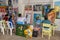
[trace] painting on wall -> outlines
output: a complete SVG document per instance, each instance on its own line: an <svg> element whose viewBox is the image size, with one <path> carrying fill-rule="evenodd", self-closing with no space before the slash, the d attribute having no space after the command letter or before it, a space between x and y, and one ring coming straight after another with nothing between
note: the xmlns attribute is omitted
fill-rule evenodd
<svg viewBox="0 0 60 40"><path fill-rule="evenodd" d="M25 10L32 10L32 5L25 5Z"/></svg>
<svg viewBox="0 0 60 40"><path fill-rule="evenodd" d="M43 5L42 15L45 16L48 12L51 7L51 5L49 4L45 4L47 5Z"/></svg>
<svg viewBox="0 0 60 40"><path fill-rule="evenodd" d="M33 5L33 11L42 11L42 5L41 4L39 5Z"/></svg>
<svg viewBox="0 0 60 40"><path fill-rule="evenodd" d="M26 13L26 15L25 15L27 20L27 24L32 24L32 14L30 13Z"/></svg>
<svg viewBox="0 0 60 40"><path fill-rule="evenodd" d="M42 21L42 14L34 13L34 19L33 17L34 24L35 26L38 20L38 23Z"/></svg>
<svg viewBox="0 0 60 40"><path fill-rule="evenodd" d="M54 4L57 11L56 14L56 19L60 19L60 10L59 12L60 8L60 1L56 1Z"/></svg>

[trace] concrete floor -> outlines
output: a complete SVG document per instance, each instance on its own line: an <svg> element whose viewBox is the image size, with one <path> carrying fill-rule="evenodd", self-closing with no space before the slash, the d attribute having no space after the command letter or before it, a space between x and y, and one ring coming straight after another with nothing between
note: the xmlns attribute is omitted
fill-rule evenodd
<svg viewBox="0 0 60 40"><path fill-rule="evenodd" d="M2 33L0 33L0 40L26 40L25 37L18 36L13 33L13 35L12 36L8 35L10 34L2 35ZM60 40L60 32L57 31L54 36L51 37L51 40ZM42 38L40 34L38 37L34 37L31 39L29 40L48 40L48 37L46 37Z"/></svg>

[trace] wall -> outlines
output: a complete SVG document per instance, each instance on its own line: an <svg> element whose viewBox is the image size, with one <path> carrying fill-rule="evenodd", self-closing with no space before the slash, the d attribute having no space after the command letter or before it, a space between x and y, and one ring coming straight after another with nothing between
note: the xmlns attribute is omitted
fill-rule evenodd
<svg viewBox="0 0 60 40"><path fill-rule="evenodd" d="M55 23L57 26L56 30L60 31L60 19L56 19L55 22Z"/></svg>
<svg viewBox="0 0 60 40"><path fill-rule="evenodd" d="M25 5L30 4L32 5L37 4L44 4L42 5L46 4L50 4L53 5L53 4L52 0L32 0L34 1L30 0L18 0L18 1L19 13L22 13L23 16L24 12L24 9ZM52 5L52 7L53 7L53 6Z"/></svg>

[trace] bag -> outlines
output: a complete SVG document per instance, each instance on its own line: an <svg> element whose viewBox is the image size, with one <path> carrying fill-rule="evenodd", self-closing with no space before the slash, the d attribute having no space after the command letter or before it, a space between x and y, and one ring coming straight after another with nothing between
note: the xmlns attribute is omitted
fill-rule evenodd
<svg viewBox="0 0 60 40"><path fill-rule="evenodd" d="M38 31L34 31L33 29L33 35L31 36L36 37L38 36Z"/></svg>

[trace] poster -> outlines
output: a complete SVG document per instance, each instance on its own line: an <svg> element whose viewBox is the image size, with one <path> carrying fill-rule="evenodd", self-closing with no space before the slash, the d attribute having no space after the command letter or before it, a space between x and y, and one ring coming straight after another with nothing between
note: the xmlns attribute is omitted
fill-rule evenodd
<svg viewBox="0 0 60 40"><path fill-rule="evenodd" d="M42 5L33 5L33 11L42 11Z"/></svg>

